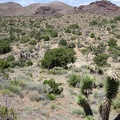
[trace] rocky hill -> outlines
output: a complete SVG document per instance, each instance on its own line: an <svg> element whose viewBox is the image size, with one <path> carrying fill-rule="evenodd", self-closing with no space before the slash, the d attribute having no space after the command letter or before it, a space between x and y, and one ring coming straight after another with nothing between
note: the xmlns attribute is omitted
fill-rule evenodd
<svg viewBox="0 0 120 120"><path fill-rule="evenodd" d="M108 1L101 0L103 1L99 1L93 2L88 5L82 5L78 7L73 7L62 2L58 2L42 3L32 4L28 6L24 7L23 7L19 4L12 2L4 3L0 4L0 16L21 16L19 15L26 16L31 16L36 15L34 16L43 15L47 16L56 15L62 15L67 14L80 13L78 12L85 13L89 13L105 15L111 16L115 16L120 15L120 7L119 7L116 5Z"/></svg>
<svg viewBox="0 0 120 120"><path fill-rule="evenodd" d="M118 6L114 4L109 1L101 0L103 1L99 1L93 2L88 5L84 5L77 7L79 8L73 8L78 12L87 13L85 12L91 13L104 15L115 16L120 15L120 7L118 7Z"/></svg>

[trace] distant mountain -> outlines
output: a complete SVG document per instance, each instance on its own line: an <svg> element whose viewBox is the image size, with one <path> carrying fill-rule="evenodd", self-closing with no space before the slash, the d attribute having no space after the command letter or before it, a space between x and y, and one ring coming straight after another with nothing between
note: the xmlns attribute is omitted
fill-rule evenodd
<svg viewBox="0 0 120 120"><path fill-rule="evenodd" d="M110 2L111 1L101 0L103 1L99 1L93 2L88 5L83 5L77 8L75 8L75 11L78 12L87 13L85 12L91 13L104 15L115 16L120 15L120 7L119 7L116 5Z"/></svg>
<svg viewBox="0 0 120 120"><path fill-rule="evenodd" d="M19 4L13 2L3 3L0 4L0 16L21 16L19 15L24 16L34 16L32 15L36 16L43 15L47 16L58 15L70 14L77 13L87 13L85 12L89 13L105 15L115 16L120 15L120 7L119 7L116 5L108 1L102 0L103 1L99 1L93 2L88 5L82 5L78 7L73 7L62 2L58 2L42 3L37 3L29 5L30 6L23 7Z"/></svg>

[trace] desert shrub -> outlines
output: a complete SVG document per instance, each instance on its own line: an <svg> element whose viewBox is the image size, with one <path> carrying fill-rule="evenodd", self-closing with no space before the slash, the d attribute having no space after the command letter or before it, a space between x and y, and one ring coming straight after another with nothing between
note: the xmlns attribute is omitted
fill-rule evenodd
<svg viewBox="0 0 120 120"><path fill-rule="evenodd" d="M54 67L53 69L49 69L51 70L47 73L51 74L49 73L56 75L60 75L68 73L67 72L64 68L60 67Z"/></svg>
<svg viewBox="0 0 120 120"><path fill-rule="evenodd" d="M0 70L1 70L5 69L9 67L9 65L8 61L1 59L0 60Z"/></svg>
<svg viewBox="0 0 120 120"><path fill-rule="evenodd" d="M3 120L16 120L17 118L15 113L13 109L11 108L6 107L8 106L0 106L0 119Z"/></svg>
<svg viewBox="0 0 120 120"><path fill-rule="evenodd" d="M0 92L3 96L8 95L10 94L10 90L6 89L2 89Z"/></svg>
<svg viewBox="0 0 120 120"><path fill-rule="evenodd" d="M87 118L86 116L84 120L96 120L92 117L94 116L87 116Z"/></svg>
<svg viewBox="0 0 120 120"><path fill-rule="evenodd" d="M59 46L66 46L67 44L66 40L62 39L59 41Z"/></svg>
<svg viewBox="0 0 120 120"><path fill-rule="evenodd" d="M16 85L9 84L5 86L5 89L7 89L16 94L20 94L21 90L21 87L20 87Z"/></svg>
<svg viewBox="0 0 120 120"><path fill-rule="evenodd" d="M51 104L50 108L53 110L57 107L56 106L55 104Z"/></svg>
<svg viewBox="0 0 120 120"><path fill-rule="evenodd" d="M4 40L0 40L0 54L4 54L10 52L11 50L10 44L9 41L2 39Z"/></svg>
<svg viewBox="0 0 120 120"><path fill-rule="evenodd" d="M69 85L75 87L77 83L80 83L80 76L78 75L72 74L69 79L68 81Z"/></svg>
<svg viewBox="0 0 120 120"><path fill-rule="evenodd" d="M33 64L34 63L30 60L27 60L25 64L27 65L25 66L32 66Z"/></svg>
<svg viewBox="0 0 120 120"><path fill-rule="evenodd" d="M38 43L34 40L32 40L28 43L31 45L36 45Z"/></svg>
<svg viewBox="0 0 120 120"><path fill-rule="evenodd" d="M98 25L98 20L91 20L93 21L89 22L89 25L92 26Z"/></svg>
<svg viewBox="0 0 120 120"><path fill-rule="evenodd" d="M113 20L120 21L120 16L117 16L113 18L115 19Z"/></svg>
<svg viewBox="0 0 120 120"><path fill-rule="evenodd" d="M43 36L44 41L49 41L50 40L49 36L45 35L47 36Z"/></svg>
<svg viewBox="0 0 120 120"><path fill-rule="evenodd" d="M46 97L50 100L55 100L56 98L57 97L53 94L47 94Z"/></svg>
<svg viewBox="0 0 120 120"><path fill-rule="evenodd" d="M117 46L117 40L113 39L115 38L110 38L108 42L107 41L108 45L108 46L113 47Z"/></svg>
<svg viewBox="0 0 120 120"><path fill-rule="evenodd" d="M80 115L85 116L84 110L80 108L77 108L72 110L72 114Z"/></svg>
<svg viewBox="0 0 120 120"><path fill-rule="evenodd" d="M112 29L109 27L107 27L107 30L110 31Z"/></svg>
<svg viewBox="0 0 120 120"><path fill-rule="evenodd" d="M99 54L105 53L106 49L106 44L102 43L101 42L98 46L94 46L91 50L93 54L97 56Z"/></svg>
<svg viewBox="0 0 120 120"><path fill-rule="evenodd" d="M93 58L93 60L95 63L96 64L99 66L103 67L108 64L107 63L108 55L107 54L100 54L98 55Z"/></svg>
<svg viewBox="0 0 120 120"><path fill-rule="evenodd" d="M15 60L14 56L13 55L9 55L7 58L7 61L11 61L10 62Z"/></svg>
<svg viewBox="0 0 120 120"><path fill-rule="evenodd" d="M33 91L37 91L41 93L43 90L43 86L40 84L33 82L26 82L24 86L24 89L27 90Z"/></svg>
<svg viewBox="0 0 120 120"><path fill-rule="evenodd" d="M116 37L118 39L120 39L120 34L117 34Z"/></svg>
<svg viewBox="0 0 120 120"><path fill-rule="evenodd" d="M70 29L66 29L65 32L66 33L71 33L71 30Z"/></svg>
<svg viewBox="0 0 120 120"><path fill-rule="evenodd" d="M58 32L56 31L52 31L50 34L52 38L58 37Z"/></svg>
<svg viewBox="0 0 120 120"><path fill-rule="evenodd" d="M29 97L31 101L37 101L37 103L40 99L40 95L38 91L36 90L34 91L30 91L29 93Z"/></svg>
<svg viewBox="0 0 120 120"><path fill-rule="evenodd" d="M75 51L73 49L62 47L64 48L55 48L50 50L45 53L44 58L42 61L41 66L44 68L50 69L54 67L66 67L68 63L74 63L75 62L75 58L74 54L75 56Z"/></svg>
<svg viewBox="0 0 120 120"><path fill-rule="evenodd" d="M91 38L95 38L95 34L93 33L91 33L90 36Z"/></svg>
<svg viewBox="0 0 120 120"><path fill-rule="evenodd" d="M45 80L43 83L45 87L46 90L44 90L50 94L53 94L58 95L62 93L63 92L63 88L59 86L61 86L61 83L57 83L53 80L55 79L51 79L49 80ZM49 90L49 88L50 88L50 89Z"/></svg>
<svg viewBox="0 0 120 120"><path fill-rule="evenodd" d="M21 39L21 43L26 43L31 40L30 39L30 38L26 36L23 36Z"/></svg>
<svg viewBox="0 0 120 120"><path fill-rule="evenodd" d="M68 26L68 28L73 29L78 29L79 27L79 25L77 24L72 24Z"/></svg>
<svg viewBox="0 0 120 120"><path fill-rule="evenodd" d="M72 42L68 44L68 48L75 48L76 47L75 43Z"/></svg>
<svg viewBox="0 0 120 120"><path fill-rule="evenodd" d="M117 47L109 47L108 51L110 55L113 59L113 61L118 61L119 63L119 59L118 59L120 55L120 48L116 46Z"/></svg>

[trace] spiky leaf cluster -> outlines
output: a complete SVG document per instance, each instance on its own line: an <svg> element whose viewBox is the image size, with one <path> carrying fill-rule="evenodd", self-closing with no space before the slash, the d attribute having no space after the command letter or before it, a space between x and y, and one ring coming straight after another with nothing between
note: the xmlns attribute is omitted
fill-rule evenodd
<svg viewBox="0 0 120 120"><path fill-rule="evenodd" d="M108 74L106 81L106 85L105 88L106 92L106 96L108 99L112 99L115 98L118 92L119 83L119 79L118 75L116 71L110 71Z"/></svg>
<svg viewBox="0 0 120 120"><path fill-rule="evenodd" d="M77 100L77 104L81 106L82 106L87 103L87 99L83 94L79 94L76 99Z"/></svg>

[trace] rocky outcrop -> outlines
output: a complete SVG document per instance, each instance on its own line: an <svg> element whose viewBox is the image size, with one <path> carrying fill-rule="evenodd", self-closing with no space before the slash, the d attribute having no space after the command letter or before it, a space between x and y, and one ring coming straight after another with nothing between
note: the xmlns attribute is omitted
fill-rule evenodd
<svg viewBox="0 0 120 120"><path fill-rule="evenodd" d="M41 6L40 8L39 6L35 12L35 15L52 15L58 12L59 11L61 11L59 9L55 9L48 6Z"/></svg>
<svg viewBox="0 0 120 120"><path fill-rule="evenodd" d="M85 12L97 14L107 15L111 16L115 16L120 15L120 7L118 7L118 6L114 4L109 1L101 0L103 1L99 1L93 2L88 5L84 5L80 6L77 8L75 8L76 13L77 12L80 12L85 13Z"/></svg>

